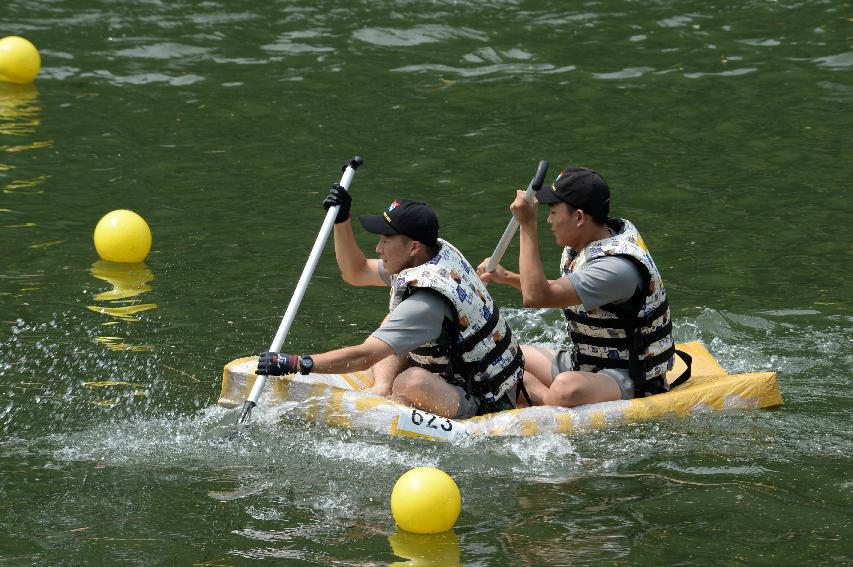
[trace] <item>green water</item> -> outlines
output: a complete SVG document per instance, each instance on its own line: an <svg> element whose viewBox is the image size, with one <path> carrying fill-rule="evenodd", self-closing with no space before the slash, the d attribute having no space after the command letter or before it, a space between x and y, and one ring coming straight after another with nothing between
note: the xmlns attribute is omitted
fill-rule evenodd
<svg viewBox="0 0 853 567"><path fill-rule="evenodd" d="M849 2L407 2L173 2L6 0L0 6L0 35L25 35L39 47L44 67L32 88L0 85L0 563L14 565L253 565L257 564L380 565L426 555L437 565L695 564L828 565L851 563L851 425L853 181L853 53ZM355 213L375 212L396 196L425 199L438 211L444 235L476 262L491 252L508 219L507 204L545 158L555 171L572 162L600 170L614 190L612 212L636 222L654 253L670 292L677 340L702 340L728 371L776 370L786 404L778 410L657 421L576 435L482 440L448 446L319 427L259 408L254 426L236 441L225 440L237 415L215 405L223 364L268 347L322 221L321 199L345 161L358 152L366 158L352 185ZM383 316L388 296L380 290L344 287L329 248L323 256L286 343L294 351L320 351L362 341ZM396 532L388 509L391 487L400 474L416 465L435 465L455 476L463 495L463 511L452 535L408 540ZM97 262L91 232L103 213L129 207L145 217L155 234L152 253L132 274ZM564 340L556 312L523 310L513 290L494 290L521 339L554 345ZM559 251L542 230L541 252L554 278ZM359 231L358 240L369 250L375 239ZM507 264L514 267L518 247L510 247Z"/></svg>

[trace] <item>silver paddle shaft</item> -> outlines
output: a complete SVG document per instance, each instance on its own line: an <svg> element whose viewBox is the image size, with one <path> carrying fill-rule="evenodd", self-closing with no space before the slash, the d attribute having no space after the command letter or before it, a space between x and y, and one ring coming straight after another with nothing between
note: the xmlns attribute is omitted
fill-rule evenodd
<svg viewBox="0 0 853 567"><path fill-rule="evenodd" d="M329 207L320 231L311 251L295 290L274 338L268 350L274 352L280 351L291 326L327 240L333 228L335 219L338 213L340 206ZM348 190L357 168L363 160L357 155L346 168L339 183L344 189ZM256 404L265 385L268 376L258 375L246 403Z"/></svg>
<svg viewBox="0 0 853 567"><path fill-rule="evenodd" d="M488 262L485 271L488 273L493 272L503 257L513 237L519 226L518 220L513 217L509 222L504 232ZM525 193L524 200L529 203L534 192L529 188Z"/></svg>
<svg viewBox="0 0 853 567"><path fill-rule="evenodd" d="M487 264L485 271L488 273L493 272L503 257L509 244L518 228L519 224L515 217L512 217L507 226L496 247ZM536 174L529 184L524 194L524 200L529 203L533 197L534 193L541 187L547 167L547 163L543 159L540 163Z"/></svg>

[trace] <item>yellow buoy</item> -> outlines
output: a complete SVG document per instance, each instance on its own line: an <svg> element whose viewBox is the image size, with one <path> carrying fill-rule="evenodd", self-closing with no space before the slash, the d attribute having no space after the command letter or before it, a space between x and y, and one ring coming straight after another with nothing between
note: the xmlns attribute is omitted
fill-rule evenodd
<svg viewBox="0 0 853 567"><path fill-rule="evenodd" d="M391 512L398 526L405 531L421 534L432 534L446 531L452 528L461 511L461 494L454 480L444 472L434 467L416 467L403 474L398 480L393 488L391 498Z"/></svg>
<svg viewBox="0 0 853 567"><path fill-rule="evenodd" d="M150 252L152 238L149 226L143 218L131 210L114 210L101 218L94 231L94 243L99 256L104 260L122 263L133 263L142 262Z"/></svg>
<svg viewBox="0 0 853 567"><path fill-rule="evenodd" d="M7 36L0 39L0 80L15 83L29 83L33 81L39 72L41 66L41 62L38 50L31 42L24 38L16 36Z"/></svg>

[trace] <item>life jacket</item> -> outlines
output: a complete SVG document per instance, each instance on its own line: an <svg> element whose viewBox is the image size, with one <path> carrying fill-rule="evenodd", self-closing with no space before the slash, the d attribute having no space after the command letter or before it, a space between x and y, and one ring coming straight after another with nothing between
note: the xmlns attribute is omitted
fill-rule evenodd
<svg viewBox="0 0 853 567"><path fill-rule="evenodd" d="M485 402L481 413L507 408L502 397L521 380L523 373L523 354L511 331L485 287L470 264L454 246L439 238L439 252L425 264L406 269L393 276L389 309L393 309L416 289L427 289L438 293L451 305L455 320L444 319L442 336L450 338L428 343L410 352L408 357L412 364L426 369L443 377L448 383L462 387L469 394Z"/></svg>
<svg viewBox="0 0 853 567"><path fill-rule="evenodd" d="M635 227L627 220L611 218L606 221L614 236L592 242L579 251L566 247L561 258L561 272L565 275L582 269L587 263L605 256L617 256L629 260L638 268L642 278L642 288L638 288L632 298L625 303L611 304L588 310L581 304L565 308L564 313L567 320L567 330L573 342L572 362L575 370L595 372L605 368L627 369L634 384L636 398L668 390L665 381L666 372L673 367L676 351L672 333L672 323L666 292L659 272L641 236ZM671 388L686 381L690 374L690 356L678 351L688 366L686 372L668 387Z"/></svg>

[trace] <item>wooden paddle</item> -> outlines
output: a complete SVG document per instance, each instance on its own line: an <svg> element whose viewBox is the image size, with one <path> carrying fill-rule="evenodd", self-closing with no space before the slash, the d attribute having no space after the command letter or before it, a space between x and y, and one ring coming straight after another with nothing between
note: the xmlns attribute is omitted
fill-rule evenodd
<svg viewBox="0 0 853 567"><path fill-rule="evenodd" d="M500 262L519 225L518 221L513 216L509 222L486 266L485 271L492 272ZM538 165L536 173L530 182L524 196L525 202L530 202L534 195L542 186L548 167L547 161L541 160Z"/></svg>
<svg viewBox="0 0 853 567"><path fill-rule="evenodd" d="M268 350L274 352L280 351L308 285L328 237L331 232L340 206L334 206L329 208L292 297L274 338ZM238 425L247 421L253 407L255 407L266 382L267 376L258 375L251 391L244 404L238 420ZM345 168L339 184L347 191L356 171L363 162L363 157L356 155L349 162Z"/></svg>

